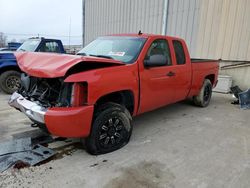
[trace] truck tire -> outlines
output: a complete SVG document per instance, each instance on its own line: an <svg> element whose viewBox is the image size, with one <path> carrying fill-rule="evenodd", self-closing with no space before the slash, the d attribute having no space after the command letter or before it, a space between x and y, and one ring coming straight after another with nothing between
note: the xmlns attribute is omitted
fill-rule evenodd
<svg viewBox="0 0 250 188"><path fill-rule="evenodd" d="M0 76L0 89L4 92L8 94L12 94L14 92L19 88L21 83L21 78L20 80L21 73L17 71L11 70L9 71L3 72Z"/></svg>
<svg viewBox="0 0 250 188"><path fill-rule="evenodd" d="M210 80L209 79L205 79L202 87L198 96L195 96L193 99L195 105L198 106L203 107L207 107L209 105L212 94L212 85Z"/></svg>
<svg viewBox="0 0 250 188"><path fill-rule="evenodd" d="M91 132L89 136L85 141L87 152L93 155L103 154L114 151L124 146L129 142L132 131L132 127L131 123L132 119L131 115L125 107L118 104L109 102L99 107L94 114L94 118Z"/></svg>

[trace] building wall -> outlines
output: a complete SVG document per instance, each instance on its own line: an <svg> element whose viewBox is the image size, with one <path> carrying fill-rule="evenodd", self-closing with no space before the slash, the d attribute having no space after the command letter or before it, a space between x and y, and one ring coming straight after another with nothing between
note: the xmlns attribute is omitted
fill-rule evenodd
<svg viewBox="0 0 250 188"><path fill-rule="evenodd" d="M180 37L185 39L187 44L188 45L191 56L193 57L195 56L197 47L196 48L197 44L198 29L200 25L200 11L201 1L199 0L183 0L185 1L177 0L169 0L168 6L167 23L167 35L176 36Z"/></svg>
<svg viewBox="0 0 250 188"><path fill-rule="evenodd" d="M250 62L250 0L170 0L168 8L167 31L168 35L178 36L185 39L189 48L192 57L199 58L222 59L220 66L230 65L243 62ZM236 66L220 69L220 74L233 76L233 85L238 85L244 90L250 87L250 67L248 63L244 66Z"/></svg>
<svg viewBox="0 0 250 188"><path fill-rule="evenodd" d="M181 37L185 39L190 49L192 57L203 58L207 58L229 60L250 61L250 0L169 0L167 34Z"/></svg>
<svg viewBox="0 0 250 188"><path fill-rule="evenodd" d="M167 35L179 36L185 39L188 45L192 57L231 60L250 61L250 0L168 0L167 25ZM145 33L149 33L162 34L164 2L165 0L85 0L85 45L98 36L115 33L136 33L140 30Z"/></svg>
<svg viewBox="0 0 250 188"><path fill-rule="evenodd" d="M147 33L161 33L162 25L163 12L163 8L164 0L85 0L85 44L87 44L98 36L115 33L136 33L140 30Z"/></svg>
<svg viewBox="0 0 250 188"><path fill-rule="evenodd" d="M144 33L167 34L167 35L178 36L186 40L192 58L222 59L224 63L229 63L250 62L250 0L85 0L85 44L87 44L97 37L103 35L115 33L136 33L140 30ZM235 79L240 86L240 79L243 87L250 87L250 77L245 74L250 72L250 66L247 66L245 71L241 68L235 68L225 71L221 71L221 74L229 74ZM167 1L167 13L164 14L164 6ZM165 20L167 20L166 28L162 27Z"/></svg>
<svg viewBox="0 0 250 188"><path fill-rule="evenodd" d="M233 80L233 85L238 85L242 90L246 90L250 88L250 62L248 63L241 64L239 65L234 65L237 63L233 62L222 62L221 65L220 74L223 75L228 75L232 76Z"/></svg>

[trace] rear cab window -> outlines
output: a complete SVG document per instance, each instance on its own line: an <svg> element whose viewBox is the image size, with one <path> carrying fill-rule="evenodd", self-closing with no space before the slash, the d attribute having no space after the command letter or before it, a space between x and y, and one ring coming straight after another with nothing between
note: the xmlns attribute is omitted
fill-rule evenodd
<svg viewBox="0 0 250 188"><path fill-rule="evenodd" d="M40 49L39 48L39 52L49 52L60 53L60 49L58 43L54 41L45 41L42 45Z"/></svg>
<svg viewBox="0 0 250 188"><path fill-rule="evenodd" d="M186 59L184 49L182 44L181 41L177 40L173 40L173 45L175 53L176 60L176 64L178 65L182 65L186 64Z"/></svg>

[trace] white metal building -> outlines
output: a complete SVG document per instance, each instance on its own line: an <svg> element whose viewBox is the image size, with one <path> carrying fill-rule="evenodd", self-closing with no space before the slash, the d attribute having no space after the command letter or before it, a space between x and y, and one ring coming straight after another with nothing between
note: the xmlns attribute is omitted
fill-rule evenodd
<svg viewBox="0 0 250 188"><path fill-rule="evenodd" d="M165 34L174 36L178 36L185 39L189 48L192 57L197 58L222 59L222 65L243 63L245 65L224 68L221 73L226 73L233 76L235 83L240 85L245 88L250 88L250 0L83 0L84 18L83 22L84 34L84 43L87 44L98 36L115 33L136 33L140 30L145 33Z"/></svg>

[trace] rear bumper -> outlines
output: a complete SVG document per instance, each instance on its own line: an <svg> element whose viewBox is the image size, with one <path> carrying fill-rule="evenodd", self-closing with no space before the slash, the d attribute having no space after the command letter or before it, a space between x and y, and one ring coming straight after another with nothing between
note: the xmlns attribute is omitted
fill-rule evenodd
<svg viewBox="0 0 250 188"><path fill-rule="evenodd" d="M22 112L34 122L36 123L45 125L50 133L53 135L64 137L86 137L89 135L91 128L94 107L93 105L89 106L73 107L61 107L49 108L47 109L34 102L30 101L26 99L21 95L15 92L11 97L9 101L9 105L16 108Z"/></svg>

